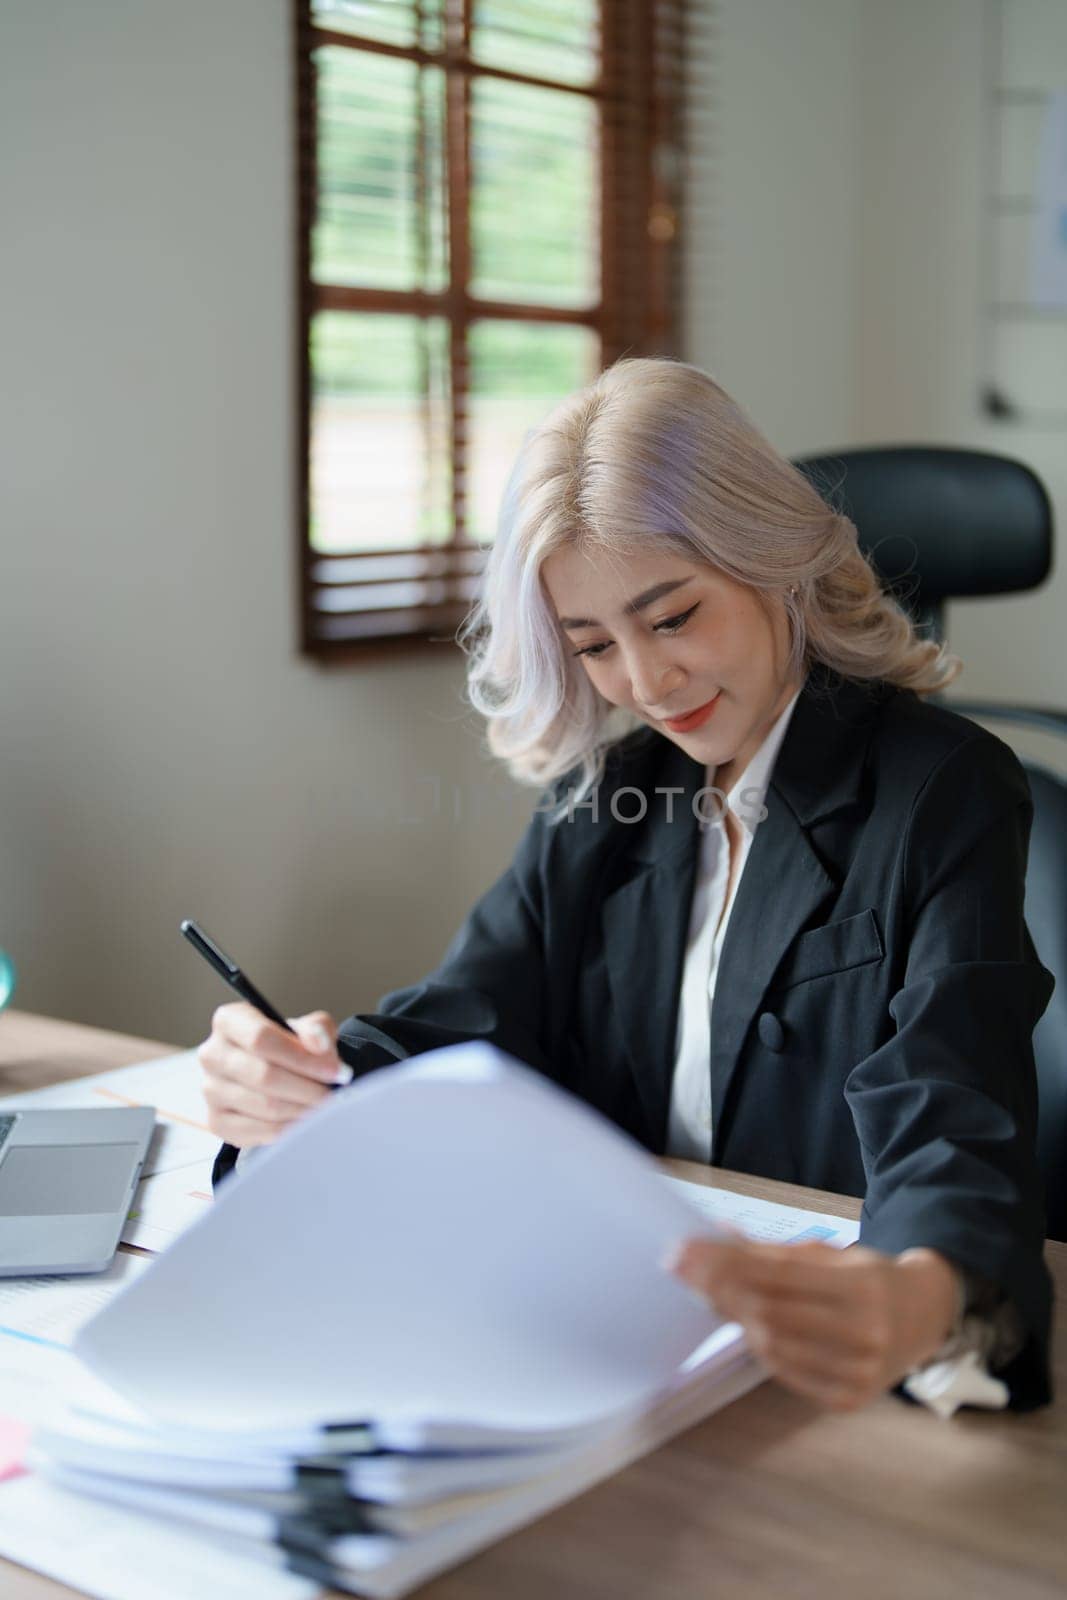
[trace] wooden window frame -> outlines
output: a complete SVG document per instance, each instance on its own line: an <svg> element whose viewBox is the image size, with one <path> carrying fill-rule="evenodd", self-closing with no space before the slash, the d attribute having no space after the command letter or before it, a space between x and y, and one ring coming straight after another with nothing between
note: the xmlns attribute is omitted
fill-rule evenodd
<svg viewBox="0 0 1067 1600"><path fill-rule="evenodd" d="M472 605L471 582L483 565L487 547L467 538L464 471L454 469L466 456L467 336L470 323L492 319L590 328L599 339L601 368L624 355L678 354L680 291L679 227L684 155L684 82L694 0L599 0L602 70L591 85L577 85L473 62L469 53L473 0L446 0L443 49L401 46L319 26L311 21L311 0L293 0L296 128L296 541L301 653L323 664L390 658L455 644L455 629ZM437 315L449 323L452 474L452 536L449 542L327 556L310 546L311 332L313 316L321 310ZM311 239L316 207L317 106L313 48L324 45L355 49L445 69L448 280L442 292L400 291L316 284L311 277ZM591 99L600 107L600 300L588 309L482 299L469 294L469 172L471 83L478 76L571 93ZM359 637L326 637L316 598L323 585L315 572L321 563L347 561L355 567L378 560L386 571L407 561L408 576L425 576L446 593L437 604L380 613L390 630ZM391 581L380 576L352 580L360 585Z"/></svg>

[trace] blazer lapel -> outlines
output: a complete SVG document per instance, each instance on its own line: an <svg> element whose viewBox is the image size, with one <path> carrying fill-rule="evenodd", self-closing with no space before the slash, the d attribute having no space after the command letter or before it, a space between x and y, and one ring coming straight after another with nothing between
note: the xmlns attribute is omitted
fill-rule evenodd
<svg viewBox="0 0 1067 1600"><path fill-rule="evenodd" d="M729 1117L729 1097L749 1029L779 963L796 936L812 921L838 887L813 846L809 830L819 821L857 802L862 779L872 707L883 695L882 685L861 686L846 682L828 688L825 674L809 677L796 706L774 768L766 798L767 817L758 824L734 902L720 960L711 1025L711 1079L714 1126L712 1162L719 1161Z"/></svg>
<svg viewBox="0 0 1067 1600"><path fill-rule="evenodd" d="M802 690L776 762L766 800L768 815L758 826L736 896L722 952L712 1021L711 1068L716 1153L721 1147L728 1096L750 1026L773 974L792 941L832 895L837 885L822 864L808 831L816 822L856 800L862 775L871 707L885 692L881 685L859 686L814 670ZM601 930L609 985L627 1056L647 1121L650 1147L662 1149L665 1141L682 970L699 848L699 828L692 801L706 780L704 768L667 741L645 788L649 813L640 826L623 827L624 839L603 901ZM652 788L677 788L669 820L665 795Z"/></svg>
<svg viewBox="0 0 1067 1600"><path fill-rule="evenodd" d="M663 1148L674 1056L674 1037L690 907L698 858L699 826L691 802L704 783L705 769L675 746L668 745L651 783L661 789L676 788L668 821L666 795L647 785L648 818L640 827L629 826L615 870L615 883L604 896L601 915L601 932L610 990L627 1057L647 1120L650 1147Z"/></svg>
<svg viewBox="0 0 1067 1600"><path fill-rule="evenodd" d="M724 1112L747 1032L782 956L797 935L832 894L835 884L819 861L804 829L774 784L766 795L767 818L758 825L738 888L722 948L711 1019L711 1100L713 1111L713 1164L718 1162L726 1119Z"/></svg>

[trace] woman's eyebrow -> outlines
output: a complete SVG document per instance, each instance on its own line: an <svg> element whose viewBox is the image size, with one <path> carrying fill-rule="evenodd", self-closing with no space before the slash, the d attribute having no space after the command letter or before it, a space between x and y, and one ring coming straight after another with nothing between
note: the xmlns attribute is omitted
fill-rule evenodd
<svg viewBox="0 0 1067 1600"><path fill-rule="evenodd" d="M623 609L623 613L627 615L634 614L652 604L657 600L693 581L691 577L683 579L666 581L653 586L628 602ZM559 618L561 626L566 630L602 626L594 618Z"/></svg>

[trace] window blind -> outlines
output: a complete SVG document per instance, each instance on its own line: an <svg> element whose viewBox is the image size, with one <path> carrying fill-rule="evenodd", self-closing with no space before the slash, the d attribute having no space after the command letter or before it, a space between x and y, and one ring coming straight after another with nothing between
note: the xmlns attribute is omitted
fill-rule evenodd
<svg viewBox="0 0 1067 1600"><path fill-rule="evenodd" d="M557 401L623 354L674 353L678 330L680 216L686 151L685 82L704 43L697 7L685 0L295 0L298 204L298 551L303 650L324 659L365 654L368 647L449 640L474 599L506 479L525 433Z"/></svg>

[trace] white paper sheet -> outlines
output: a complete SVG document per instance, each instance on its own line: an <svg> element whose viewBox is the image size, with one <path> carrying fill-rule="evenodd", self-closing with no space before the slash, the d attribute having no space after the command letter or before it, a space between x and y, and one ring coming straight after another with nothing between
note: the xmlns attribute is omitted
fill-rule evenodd
<svg viewBox="0 0 1067 1600"><path fill-rule="evenodd" d="M323 1592L318 1584L273 1568L265 1551L257 1558L232 1553L227 1541L169 1525L165 1520L110 1506L62 1489L35 1474L0 1483L0 1554L102 1600L186 1600L202 1594L217 1600L306 1600Z"/></svg>
<svg viewBox="0 0 1067 1600"><path fill-rule="evenodd" d="M664 1257L691 1226L691 1208L665 1185L653 1160L596 1114L487 1045L455 1046L370 1075L319 1108L223 1191L211 1210L81 1332L75 1348L106 1380L161 1420L225 1427L269 1426L345 1419L426 1417L531 1428L579 1425L622 1411L658 1388L715 1328L714 1315L664 1269Z"/></svg>
<svg viewBox="0 0 1067 1600"><path fill-rule="evenodd" d="M155 1252L163 1251L184 1231L203 1216L212 1204L211 1177L211 1161L196 1163L152 1176L141 1181L122 1231L122 1241Z"/></svg>
<svg viewBox="0 0 1067 1600"><path fill-rule="evenodd" d="M107 1271L99 1274L0 1279L0 1335L14 1334L66 1348L70 1347L78 1330L102 1309L121 1288L135 1280L149 1264L148 1258L119 1251Z"/></svg>
<svg viewBox="0 0 1067 1600"><path fill-rule="evenodd" d="M752 1238L781 1243L815 1239L840 1248L855 1243L859 1235L859 1223L841 1217L775 1203L767 1200L744 1196L720 1188L704 1186L673 1177L666 1177L664 1181L713 1224L735 1228Z"/></svg>
<svg viewBox="0 0 1067 1600"><path fill-rule="evenodd" d="M69 1350L33 1335L21 1335L7 1329L0 1329L0 1417L32 1425L60 1426L65 1424L68 1405L79 1396L84 1370ZM0 1482L0 1494L5 1486Z"/></svg>
<svg viewBox="0 0 1067 1600"><path fill-rule="evenodd" d="M141 1416L75 1359L71 1347L78 1330L149 1266L149 1259L121 1252L103 1274L0 1279L0 1414L35 1425L57 1425L64 1422L71 1406L105 1409L119 1423L137 1423Z"/></svg>
<svg viewBox="0 0 1067 1600"><path fill-rule="evenodd" d="M106 1600L187 1600L200 1592L221 1600L305 1600L321 1592L319 1585L273 1569L264 1556L237 1555L213 1539L73 1495L32 1474L0 1481L0 1555ZM108 1273L87 1277L0 1280L0 1415L39 1427L63 1425L71 1404L114 1408L121 1403L89 1374L65 1346L78 1327L123 1286L147 1267L148 1259L120 1253Z"/></svg>

